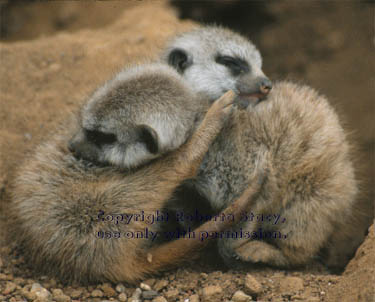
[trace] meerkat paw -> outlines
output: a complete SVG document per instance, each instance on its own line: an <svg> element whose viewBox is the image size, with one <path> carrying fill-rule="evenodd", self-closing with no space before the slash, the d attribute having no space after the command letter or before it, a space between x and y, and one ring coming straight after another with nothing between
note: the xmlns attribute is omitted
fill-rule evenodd
<svg viewBox="0 0 375 302"><path fill-rule="evenodd" d="M268 264L274 266L279 266L283 267L288 266L289 262L281 250L265 242L259 241L250 241L234 249L236 256L242 261L247 262Z"/></svg>
<svg viewBox="0 0 375 302"><path fill-rule="evenodd" d="M214 116L219 116L225 119L226 117L230 115L233 109L233 106L236 95L232 90L230 90L227 92L213 103L209 109L207 113L207 117Z"/></svg>

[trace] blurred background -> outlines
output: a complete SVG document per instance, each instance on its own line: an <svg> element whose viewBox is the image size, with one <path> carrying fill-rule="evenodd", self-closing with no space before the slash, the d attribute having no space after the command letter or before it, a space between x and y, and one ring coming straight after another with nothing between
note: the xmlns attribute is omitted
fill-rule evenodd
<svg viewBox="0 0 375 302"><path fill-rule="evenodd" d="M263 56L264 71L272 79L289 79L312 86L328 97L339 113L345 127L351 134L350 138L357 151L355 155L357 162L358 178L362 181L361 200L368 213L374 213L374 177L375 171L374 158L375 136L374 118L375 84L374 31L374 1L211 1L168 1L174 7L178 17L182 19L191 19L198 22L222 24L247 36L256 44ZM86 28L99 28L109 25L128 8L137 5L142 1L62 2L48 2L32 1L24 2L12 0L0 2L0 41L6 43L13 43L56 34L61 31L71 32Z"/></svg>

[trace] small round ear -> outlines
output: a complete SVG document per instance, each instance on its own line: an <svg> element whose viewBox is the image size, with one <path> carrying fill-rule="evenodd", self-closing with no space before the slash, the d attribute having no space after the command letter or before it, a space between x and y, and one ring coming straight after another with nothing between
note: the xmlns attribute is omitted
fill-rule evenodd
<svg viewBox="0 0 375 302"><path fill-rule="evenodd" d="M138 125L137 128L137 140L145 145L147 149L150 153L155 154L159 151L159 140L157 132L152 128L150 126L144 125Z"/></svg>
<svg viewBox="0 0 375 302"><path fill-rule="evenodd" d="M192 58L189 57L186 51L182 49L176 48L172 50L168 56L168 64L175 68L179 73L183 73L193 62L192 63Z"/></svg>

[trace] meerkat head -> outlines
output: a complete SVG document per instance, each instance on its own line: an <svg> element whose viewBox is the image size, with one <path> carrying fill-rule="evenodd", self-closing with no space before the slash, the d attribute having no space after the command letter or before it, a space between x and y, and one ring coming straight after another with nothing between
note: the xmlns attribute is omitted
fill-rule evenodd
<svg viewBox="0 0 375 302"><path fill-rule="evenodd" d="M145 163L168 151L175 149L185 141L192 131L196 113L185 99L194 100L194 93L184 85L181 76L172 68L164 64L155 63L126 69L119 73L111 80L97 90L83 107L80 113L80 127L69 143L69 148L76 158L103 165L112 165L122 168L132 168Z"/></svg>
<svg viewBox="0 0 375 302"><path fill-rule="evenodd" d="M257 102L266 96L272 87L271 81L266 77L262 71L262 59L260 54L256 47L248 40L240 35L227 29L215 26L207 26L184 33L170 41L166 49L162 55L162 60L176 69L188 82L195 91L203 93L213 101L230 89L234 91L243 99L247 99L251 102Z"/></svg>

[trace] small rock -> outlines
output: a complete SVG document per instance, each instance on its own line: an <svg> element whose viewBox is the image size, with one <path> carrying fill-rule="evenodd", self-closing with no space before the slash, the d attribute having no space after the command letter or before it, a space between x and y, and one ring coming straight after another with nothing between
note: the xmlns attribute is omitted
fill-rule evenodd
<svg viewBox="0 0 375 302"><path fill-rule="evenodd" d="M129 298L129 302L141 302L141 298L142 290L140 288L136 288L136 289L133 293L131 297Z"/></svg>
<svg viewBox="0 0 375 302"><path fill-rule="evenodd" d="M25 284L25 279L18 277L14 279L14 283L18 284L16 285L24 286Z"/></svg>
<svg viewBox="0 0 375 302"><path fill-rule="evenodd" d="M142 293L142 298L145 300L151 300L159 295L157 291L151 290L147 290L143 292Z"/></svg>
<svg viewBox="0 0 375 302"><path fill-rule="evenodd" d="M35 292L42 289L43 287L38 283L33 283L31 287L31 291L30 289L31 292Z"/></svg>
<svg viewBox="0 0 375 302"><path fill-rule="evenodd" d="M196 294L193 295L189 297L189 302L200 302L199 296Z"/></svg>
<svg viewBox="0 0 375 302"><path fill-rule="evenodd" d="M247 294L256 296L260 294L262 292L262 288L261 284L252 276L253 275L247 274L245 280L245 284L244 290Z"/></svg>
<svg viewBox="0 0 375 302"><path fill-rule="evenodd" d="M236 291L233 296L232 299L233 302L251 302L252 300L251 296L247 295L242 291Z"/></svg>
<svg viewBox="0 0 375 302"><path fill-rule="evenodd" d="M36 299L36 295L35 292L31 292L30 293L29 288L30 287L26 286L21 289L21 293L28 301L32 301Z"/></svg>
<svg viewBox="0 0 375 302"><path fill-rule="evenodd" d="M154 302L168 302L163 296L159 296L155 298L151 301Z"/></svg>
<svg viewBox="0 0 375 302"><path fill-rule="evenodd" d="M202 279L207 279L208 275L207 273L201 273L200 276Z"/></svg>
<svg viewBox="0 0 375 302"><path fill-rule="evenodd" d="M154 285L154 289L158 291L162 290L164 288L169 284L167 280L161 279L163 280L158 280Z"/></svg>
<svg viewBox="0 0 375 302"><path fill-rule="evenodd" d="M140 288L146 291L150 291L151 289L152 288L148 285L144 283L140 283Z"/></svg>
<svg viewBox="0 0 375 302"><path fill-rule="evenodd" d="M125 292L125 288L126 289L124 285L122 284L118 284L115 289L117 289L115 290L119 293L121 293Z"/></svg>
<svg viewBox="0 0 375 302"><path fill-rule="evenodd" d="M146 280L142 283L144 283L148 285L152 288L156 281L155 279L151 278Z"/></svg>
<svg viewBox="0 0 375 302"><path fill-rule="evenodd" d="M127 300L127 295L124 293L120 293L118 297L119 301L122 302L126 302Z"/></svg>
<svg viewBox="0 0 375 302"><path fill-rule="evenodd" d="M298 292L298 291L303 289L304 288L303 281L301 278L297 277L286 277L280 281L280 291L284 293L294 292Z"/></svg>
<svg viewBox="0 0 375 302"><path fill-rule="evenodd" d="M102 285L101 288L104 293L104 296L108 297L112 297L116 295L116 291L114 290L110 284L106 283Z"/></svg>
<svg viewBox="0 0 375 302"><path fill-rule="evenodd" d="M208 286L203 288L202 293L202 300L205 302L213 302L220 301L222 294L223 290L222 289L220 286L212 285L213 286Z"/></svg>
<svg viewBox="0 0 375 302"><path fill-rule="evenodd" d="M101 290L97 289L96 289L92 291L91 294L92 297L103 297L103 292Z"/></svg>
<svg viewBox="0 0 375 302"><path fill-rule="evenodd" d="M174 274L172 274L168 276L169 281L174 281L176 277Z"/></svg>
<svg viewBox="0 0 375 302"><path fill-rule="evenodd" d="M57 302L70 302L71 300L71 298L69 296L65 295L61 289L54 289L53 291L52 289L52 293L53 299Z"/></svg>
<svg viewBox="0 0 375 302"><path fill-rule="evenodd" d="M60 289L53 289L52 292L53 297L59 296L64 294L62 290Z"/></svg>
<svg viewBox="0 0 375 302"><path fill-rule="evenodd" d="M37 302L48 302L52 300L52 296L50 292L46 289L42 287L39 283L34 283L31 288L30 292L34 294L35 294Z"/></svg>
<svg viewBox="0 0 375 302"><path fill-rule="evenodd" d="M5 295L9 295L11 293L16 289L17 285L15 283L11 282L6 282L5 288L2 293Z"/></svg>
<svg viewBox="0 0 375 302"><path fill-rule="evenodd" d="M83 291L79 289L77 289L73 290L70 294L71 298L76 299L80 297L81 296Z"/></svg>
<svg viewBox="0 0 375 302"><path fill-rule="evenodd" d="M53 299L57 302L70 302L71 300L72 299L68 296L63 294L63 295L58 296Z"/></svg>
<svg viewBox="0 0 375 302"><path fill-rule="evenodd" d="M176 300L176 299L178 296L179 295L179 291L176 289L171 289L167 291L164 294L164 295L169 301Z"/></svg>

